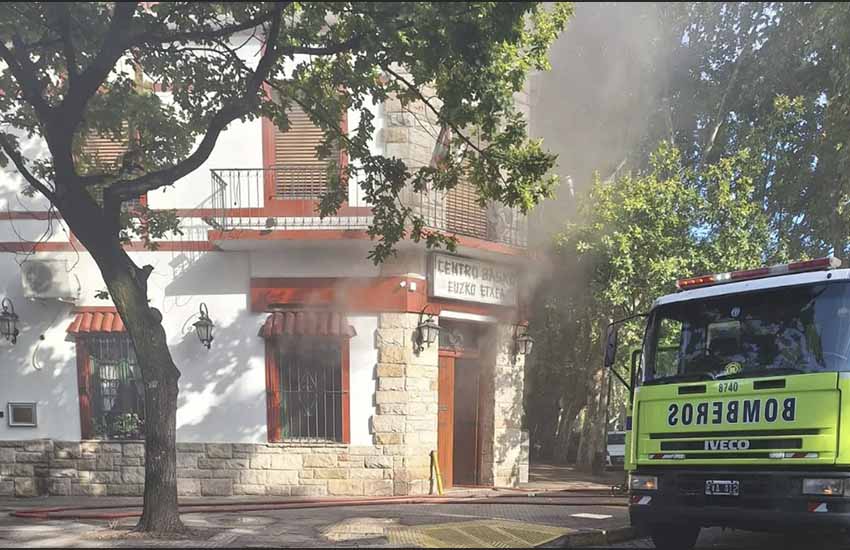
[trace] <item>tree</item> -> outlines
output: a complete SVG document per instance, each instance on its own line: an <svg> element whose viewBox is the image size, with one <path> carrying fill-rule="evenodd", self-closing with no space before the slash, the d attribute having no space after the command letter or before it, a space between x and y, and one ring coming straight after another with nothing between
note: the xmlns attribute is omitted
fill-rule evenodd
<svg viewBox="0 0 850 550"><path fill-rule="evenodd" d="M670 108L659 109L645 136L643 148L634 150L633 166L643 166L660 139L672 140L692 168L748 149L754 161L749 168L757 189L756 197L769 221L771 241L764 258L770 262L833 253L839 257L850 251L850 213L845 206L850 193L850 150L847 146L847 129L850 119L850 7L841 3L721 3L686 3L658 7L665 12L667 56L673 61L666 72L671 92L668 97L657 96L656 104Z"/></svg>
<svg viewBox="0 0 850 550"><path fill-rule="evenodd" d="M608 82L622 76L607 76L612 66L640 67L641 81L620 86L624 91L585 116L591 136L597 120L611 112L628 113L606 123L620 138L600 151L598 139L574 143L562 172L576 175L579 188L593 186L593 195L570 229L560 232L560 244L574 243L554 256L556 284L544 285L533 318L545 319L552 303L570 304L564 287L578 287L577 296L594 288L588 269L619 283L606 289L593 316L619 316L646 308L653 298L672 290L669 283L676 277L833 254L841 257L850 252L850 147L847 139L850 113L850 6L840 3L690 3L646 5L631 9L632 24L621 25L592 47L580 44L589 78L597 87L558 89L557 101L584 106L583 97L606 98ZM736 192L726 193L707 176L709 169L734 160L739 180L749 180L750 209L728 213L726 220L754 219L759 223L719 234L714 246L704 242L690 250L696 236L716 234L724 226L722 217L711 223L680 219L683 211L655 205L650 216L636 220L625 206L629 200L650 206L649 197L615 191L621 184L607 187L580 177L590 172L585 159L593 159L606 182L631 171L641 179L656 171L658 143L663 140L678 151L677 169L689 174L676 189L693 196L678 207L722 208L722 201L737 201ZM578 375L563 376L567 368L580 370L600 365L596 358L591 364L569 363L569 353L554 356L568 358L542 366L546 345L569 347L555 334L549 339L537 333L539 355L529 363L529 380L546 373L546 377L575 380ZM605 193L614 193L623 206L611 207L607 223L593 228L597 208L609 209ZM635 229L606 244L595 240L622 223L633 223ZM584 310L569 307L561 313L561 323L579 323ZM620 8L606 4L581 30L593 28L593 22ZM590 250L607 253L591 257L574 247L577 242L593 243ZM583 403L587 392L565 391L564 398ZM583 348L585 338L598 338L588 331L574 341ZM573 252L584 256L579 264L566 258ZM653 236L637 249L638 235ZM588 391L599 394L604 387L591 385ZM639 41L632 37L632 28L640 28ZM672 224L681 222L681 234L677 236ZM577 240L577 232L586 232L586 240ZM626 50L608 44L628 43ZM670 190L657 189L659 199ZM576 135L583 136L580 118ZM563 77L554 70L547 78ZM552 209L560 220L561 208Z"/></svg>
<svg viewBox="0 0 850 550"><path fill-rule="evenodd" d="M145 192L171 186L205 162L228 123L265 116L287 129L287 108L297 104L326 133L320 154L337 146L347 151L350 161L332 181L319 206L322 216L335 212L344 200L343 181L356 176L375 213L369 232L378 241L371 255L376 262L388 257L399 240L407 237L431 246L453 246L452 237L428 230L422 217L398 200L403 189L449 189L462 179L472 182L482 199L492 199L525 211L550 193L556 178L546 175L555 160L537 141L527 139L525 122L514 108L513 94L521 89L529 71L547 68L547 46L563 28L572 8L566 4L547 9L533 3L294 3L290 2L128 3L4 3L0 9L0 109L5 127L0 134L1 162L11 161L33 190L46 196L96 262L135 348L144 381L147 416L144 509L138 530L164 532L183 529L177 512L175 422L179 372L170 355L159 312L147 304L147 282L153 267L135 265L121 244L131 234L154 238L178 229L176 215L142 208L127 216L121 205ZM382 101L394 96L404 103L421 102L452 134L454 151L439 168L412 169L400 160L371 154L368 146L375 130L366 101ZM81 139L90 133L130 138L129 150L120 168L110 171L80 154ZM36 160L22 157L20 135L35 136L44 142L50 155ZM251 36L263 42L262 54L248 62L240 50ZM339 122L348 109L360 111L359 125L344 132ZM171 92L171 102L145 90L146 81Z"/></svg>
<svg viewBox="0 0 850 550"><path fill-rule="evenodd" d="M607 322L648 311L655 298L675 291L674 281L686 275L758 266L769 241L768 222L755 198L757 188L750 174L755 161L746 150L696 170L689 167L678 150L664 143L652 154L647 170L621 177L610 183L597 180L588 194L578 203L582 221L571 223L556 237L553 262L556 284L544 289L537 299L550 315L532 319L532 327L540 345L529 371L530 381L552 378L551 370L558 372L558 376L583 386L562 389L565 403L574 400L585 408L578 463L588 467L604 448L607 378L602 363L602 339ZM640 322L624 326L620 333L620 350L639 346L642 335ZM628 372L628 352L618 354L619 372ZM549 358L565 348L573 350L553 365ZM532 417L547 414L546 410L528 413ZM573 414L574 406L565 408L565 413ZM530 401L532 410L539 405Z"/></svg>

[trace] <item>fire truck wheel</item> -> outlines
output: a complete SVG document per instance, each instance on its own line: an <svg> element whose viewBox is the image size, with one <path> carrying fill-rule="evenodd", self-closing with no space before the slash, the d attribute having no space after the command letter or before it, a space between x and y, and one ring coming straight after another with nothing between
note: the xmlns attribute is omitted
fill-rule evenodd
<svg viewBox="0 0 850 550"><path fill-rule="evenodd" d="M700 526L671 526L657 526L652 528L651 533L651 537L657 550L692 550L695 546L700 530Z"/></svg>

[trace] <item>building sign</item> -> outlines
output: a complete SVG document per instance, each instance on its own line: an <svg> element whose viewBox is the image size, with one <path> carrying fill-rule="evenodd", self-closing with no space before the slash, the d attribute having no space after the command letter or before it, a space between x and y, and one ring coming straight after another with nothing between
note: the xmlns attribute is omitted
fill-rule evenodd
<svg viewBox="0 0 850 550"><path fill-rule="evenodd" d="M436 253L432 255L429 290L430 296L434 297L506 306L517 306L518 276L516 270L488 262Z"/></svg>

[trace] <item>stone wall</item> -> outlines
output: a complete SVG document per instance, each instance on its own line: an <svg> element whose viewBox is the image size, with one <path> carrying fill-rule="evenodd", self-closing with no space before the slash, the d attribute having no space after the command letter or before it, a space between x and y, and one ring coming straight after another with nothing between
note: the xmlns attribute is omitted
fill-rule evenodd
<svg viewBox="0 0 850 550"><path fill-rule="evenodd" d="M436 344L426 348L420 353L414 353L413 339L419 319L418 314L386 313L380 315L377 335L379 352L377 370L376 411L372 426L375 444L383 446L385 455L393 455L394 483L394 495L427 494L430 490L430 452L437 449L438 375L438 353Z"/></svg>
<svg viewBox="0 0 850 550"><path fill-rule="evenodd" d="M523 432L522 428L523 408L524 361L523 355L513 356L513 326L509 324L498 324L493 327L487 337L486 352L482 357L482 402L480 406L480 428L482 435L481 480L482 484L503 487L517 485L525 476L523 471Z"/></svg>
<svg viewBox="0 0 850 550"><path fill-rule="evenodd" d="M178 493L183 496L271 495L288 496L385 496L394 494L396 477L406 480L410 477L404 468L410 459L395 446L303 445L274 444L178 443ZM0 496L30 497L39 495L142 496L144 481L144 447L142 442L123 442L30 440L32 441L0 441Z"/></svg>

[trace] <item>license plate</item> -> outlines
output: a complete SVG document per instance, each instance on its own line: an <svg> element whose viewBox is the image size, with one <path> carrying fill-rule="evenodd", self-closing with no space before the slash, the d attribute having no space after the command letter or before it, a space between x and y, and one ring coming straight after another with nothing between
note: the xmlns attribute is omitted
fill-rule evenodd
<svg viewBox="0 0 850 550"><path fill-rule="evenodd" d="M739 496L740 485L738 480L706 480L705 485L705 494L712 496Z"/></svg>

